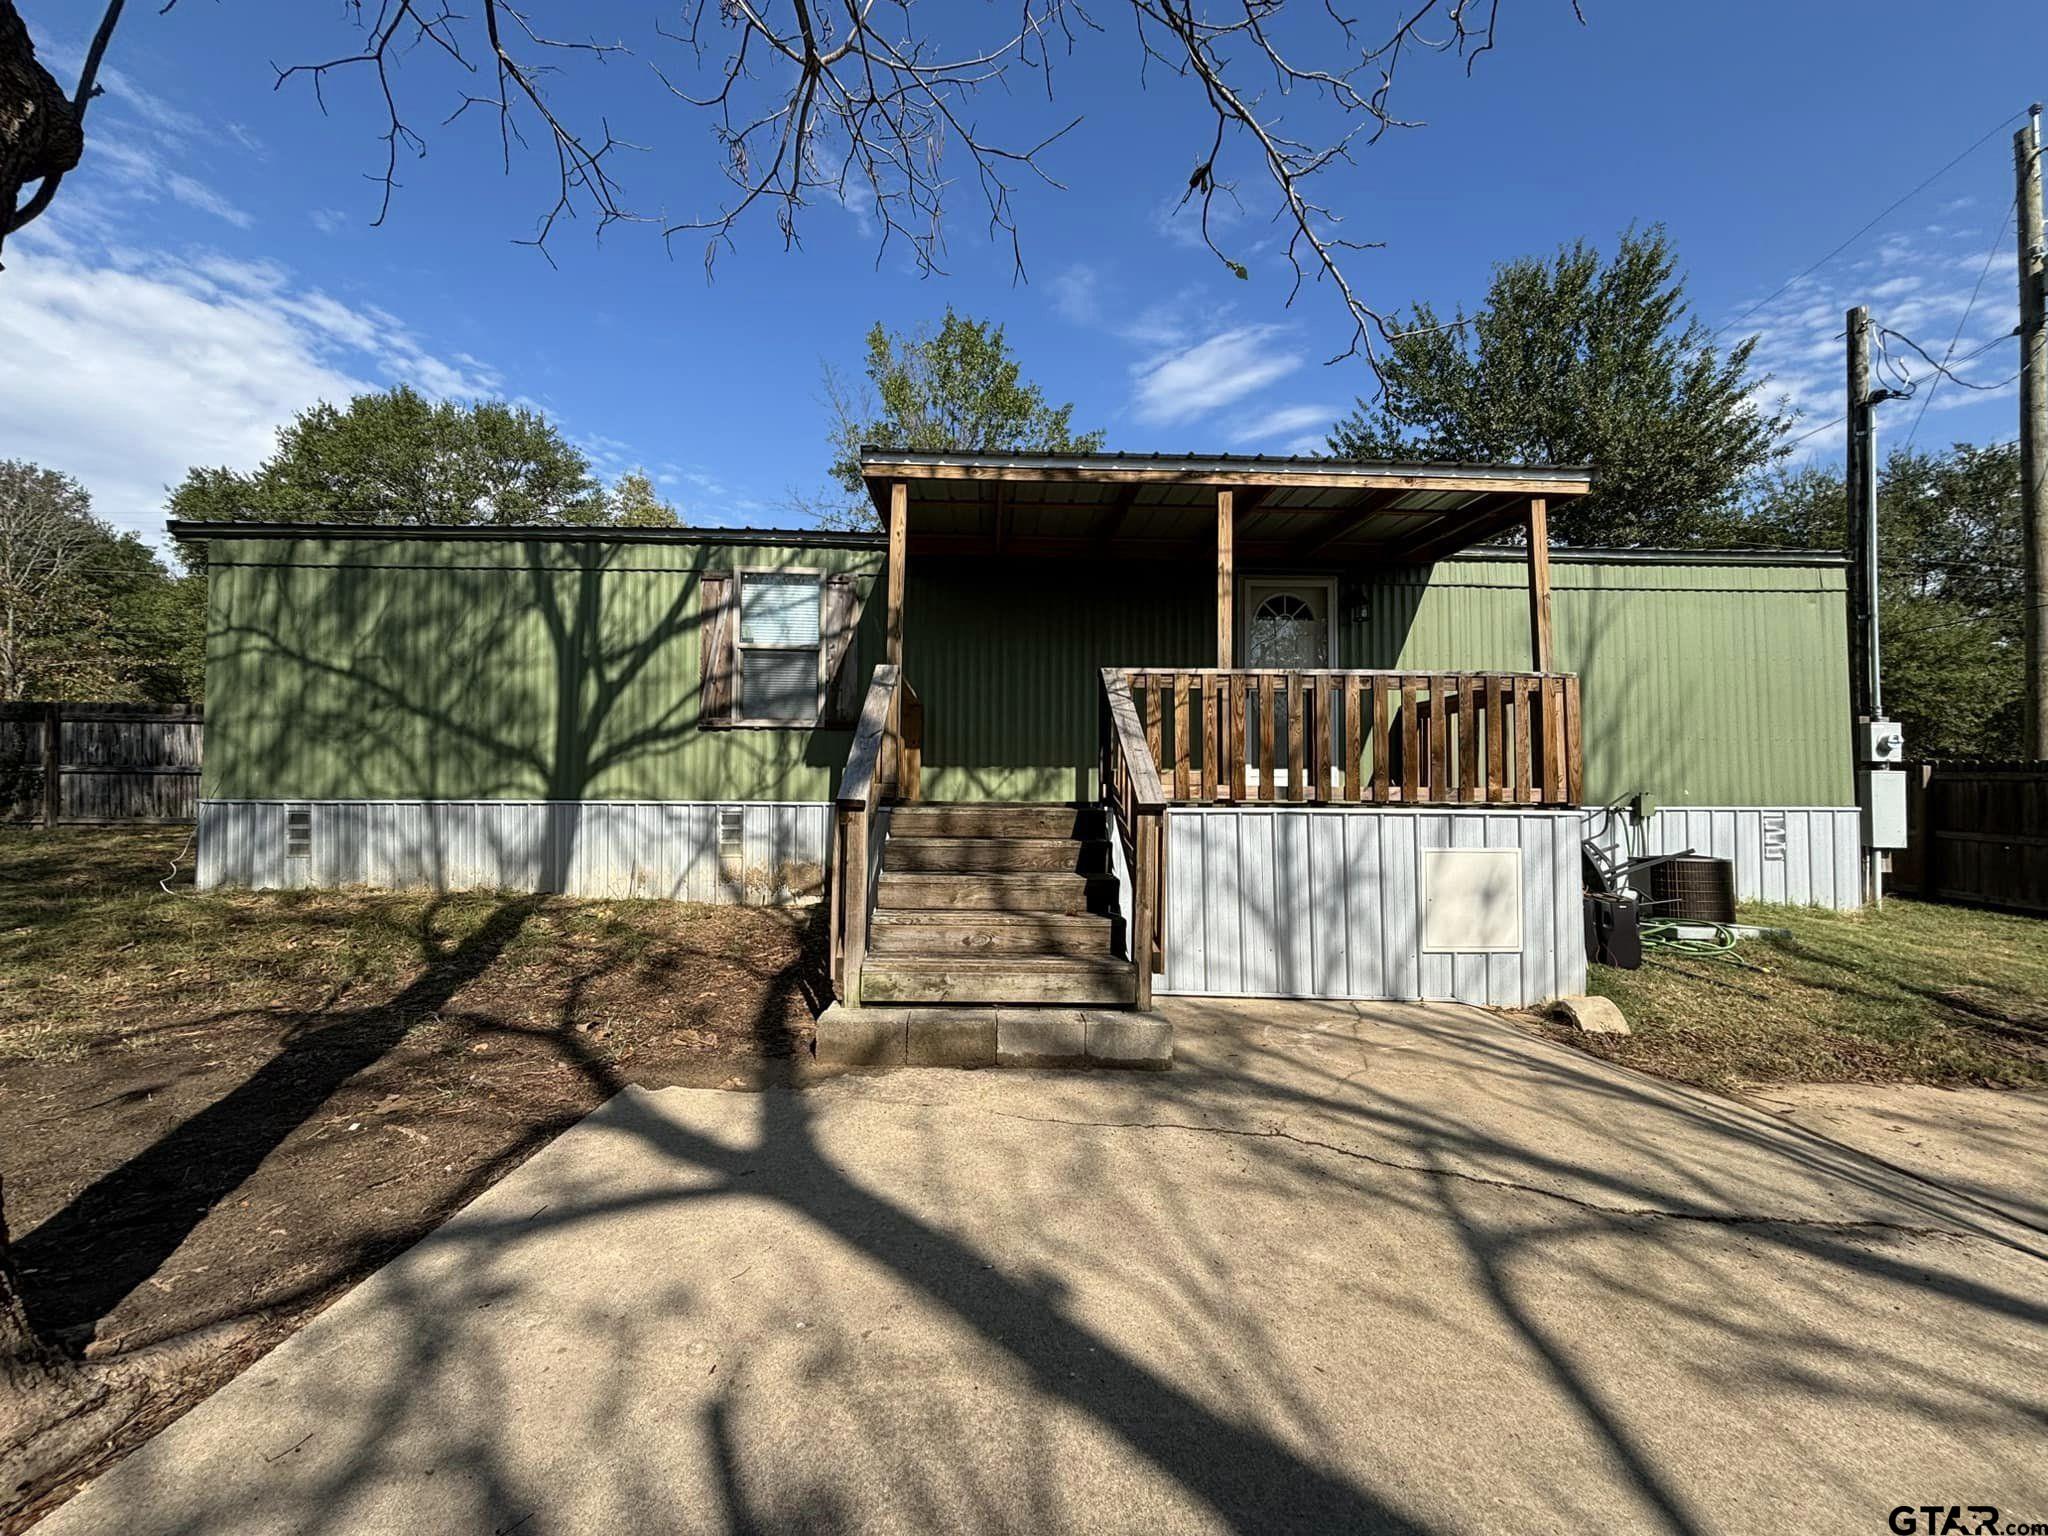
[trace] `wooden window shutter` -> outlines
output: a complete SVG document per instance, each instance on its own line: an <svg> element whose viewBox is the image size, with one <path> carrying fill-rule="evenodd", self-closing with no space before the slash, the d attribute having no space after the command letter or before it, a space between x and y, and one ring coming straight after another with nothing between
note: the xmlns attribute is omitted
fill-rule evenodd
<svg viewBox="0 0 2048 1536"><path fill-rule="evenodd" d="M825 686L822 726L850 729L855 724L862 701L863 683L856 660L856 636L860 611L853 577L846 575L831 575L822 583L820 628Z"/></svg>
<svg viewBox="0 0 2048 1536"><path fill-rule="evenodd" d="M737 669L736 624L733 574L725 572L704 572L700 577L700 724L714 724L731 721L735 716Z"/></svg>

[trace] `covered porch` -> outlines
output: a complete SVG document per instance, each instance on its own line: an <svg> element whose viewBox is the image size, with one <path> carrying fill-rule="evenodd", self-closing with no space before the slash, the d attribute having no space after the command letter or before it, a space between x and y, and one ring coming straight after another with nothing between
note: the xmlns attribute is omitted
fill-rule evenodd
<svg viewBox="0 0 2048 1536"><path fill-rule="evenodd" d="M1586 470L1236 457L953 455L870 452L865 481L889 535L881 628L885 649L840 795L838 868L855 871L844 911L834 904L835 968L851 994L883 861L884 807L921 802L1060 802L1107 811L1108 868L1074 872L1114 879L1121 945L1136 972L1133 1002L1144 1008L1164 956L1165 813L1207 807L1558 810L1578 804L1582 774L1578 679L1553 668L1548 517L1553 504L1591 489ZM1377 572L1420 565L1512 531L1527 573L1527 668L1513 671L1428 671L1374 665L1390 616L1372 612L1360 593ZM1007 857L964 848L918 850L918 859Z"/></svg>
<svg viewBox="0 0 2048 1536"><path fill-rule="evenodd" d="M1588 471L1233 457L954 455L871 452L864 461L868 490L889 533L883 641L912 704L914 793L947 800L1090 799L1099 789L1098 679L1113 667L1130 690L1170 799L1182 803L1285 799L1296 802L1567 804L1577 801L1577 680L1554 670L1548 537L1549 507L1591 489ZM1395 668L1389 632L1400 616L1370 609L1366 584L1391 568L1419 566L1512 531L1528 578L1525 669L1487 672Z"/></svg>

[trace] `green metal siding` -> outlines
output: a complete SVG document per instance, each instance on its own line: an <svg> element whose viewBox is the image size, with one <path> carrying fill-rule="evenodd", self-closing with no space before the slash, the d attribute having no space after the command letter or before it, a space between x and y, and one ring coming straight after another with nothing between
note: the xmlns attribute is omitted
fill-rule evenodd
<svg viewBox="0 0 2048 1536"><path fill-rule="evenodd" d="M1663 805L1840 806L1854 803L1848 718L1845 572L1832 567L1575 561L1552 566L1555 666L1582 675L1587 799L1604 802L1642 790ZM1520 560L1443 562L1428 570L1395 572L1368 587L1366 618L1340 627L1340 650L1345 666L1456 669L1526 668L1531 665L1526 568Z"/></svg>
<svg viewBox="0 0 2048 1536"><path fill-rule="evenodd" d="M1201 666L1214 664L1214 570L1154 562L1004 561L928 558L911 561L905 607L905 671L925 705L924 791L928 799L1064 800L1092 794L1098 735L1099 669L1105 665Z"/></svg>
<svg viewBox="0 0 2048 1536"><path fill-rule="evenodd" d="M699 670L698 574L704 569L792 566L856 574L863 610L858 663L866 671L878 657L875 604L865 601L882 557L870 551L787 546L346 539L215 540L209 548L208 725L202 788L208 798L806 800L828 799L851 740L847 730L702 730L697 721Z"/></svg>
<svg viewBox="0 0 2048 1536"><path fill-rule="evenodd" d="M208 798L824 800L832 793L850 741L848 731L704 730L698 726L698 574L705 569L790 566L855 573L864 608L856 662L864 676L880 658L879 551L779 545L337 538L216 539L210 546L209 709L203 789ZM1558 665L1583 674L1588 798L1644 791L1665 805L1846 805L1850 803L1843 571L1819 566L1559 562L1553 576ZM906 666L926 709L925 790L930 799L1066 798L1089 791L1096 748L1098 667L1213 664L1214 574L1205 564L926 559L912 562L906 613ZM1525 668L1528 664L1526 573L1519 560L1445 562L1427 571L1394 571L1366 587L1366 616L1340 627L1344 665L1433 669Z"/></svg>
<svg viewBox="0 0 2048 1536"><path fill-rule="evenodd" d="M1641 790L1663 805L1851 805L1843 571L1830 567L1570 561L1552 567L1556 665L1582 673L1588 798L1605 801ZM1064 798L1089 791L1096 748L1096 670L1105 665L1214 665L1214 573L1208 566L938 559L913 562L906 608L906 671L926 702L925 792L933 799ZM1340 661L1349 667L1524 670L1530 665L1526 567L1519 561L1446 561L1431 568L1395 570L1366 587L1366 619L1339 623Z"/></svg>

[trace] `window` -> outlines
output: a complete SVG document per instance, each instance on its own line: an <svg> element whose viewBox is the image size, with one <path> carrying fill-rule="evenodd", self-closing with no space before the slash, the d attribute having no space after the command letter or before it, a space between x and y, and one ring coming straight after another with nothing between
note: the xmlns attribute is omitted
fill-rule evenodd
<svg viewBox="0 0 2048 1536"><path fill-rule="evenodd" d="M816 574L785 572L742 572L741 577L739 638L739 715L746 720L808 724L818 719L821 683L820 640L820 579Z"/></svg>
<svg viewBox="0 0 2048 1536"><path fill-rule="evenodd" d="M1253 667L1312 668L1328 666L1327 628L1322 616L1301 592L1277 590L1264 598L1253 613L1247 647Z"/></svg>

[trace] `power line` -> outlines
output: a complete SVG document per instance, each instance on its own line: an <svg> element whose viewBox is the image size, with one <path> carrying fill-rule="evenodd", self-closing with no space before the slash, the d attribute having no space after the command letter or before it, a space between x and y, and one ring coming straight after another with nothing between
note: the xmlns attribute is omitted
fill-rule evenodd
<svg viewBox="0 0 2048 1536"><path fill-rule="evenodd" d="M1937 361L1926 348L1909 336L1890 327L1878 326L1873 328L1879 337L1882 364L1899 383L1905 396L1909 398L1918 393L1919 380L1900 362L1892 358L1883 344L1884 338L1895 339L1903 343L1931 366L1937 384L1942 377L1949 378L1960 387L1982 392L1995 392L2008 386L2018 378L2017 373L1998 383L1983 383L1962 378L1944 361Z"/></svg>
<svg viewBox="0 0 2048 1536"><path fill-rule="evenodd" d="M1899 208L1922 192L2003 130L2022 113L2014 112L2001 119L1980 137L1907 193L1902 195L1831 250L1788 280L1772 293L1714 331L1710 339L1716 339L1726 331L1738 325L1782 295L1797 283L1831 261Z"/></svg>
<svg viewBox="0 0 2048 1536"><path fill-rule="evenodd" d="M1972 313L1999 247L2003 242L2017 205L2015 200L2009 200L1999 228L1986 252L1985 259L1967 305L1944 354L1941 367L1944 372L1949 365L1956 347ZM1909 450L1942 380L1938 374L1924 397L1903 445Z"/></svg>
<svg viewBox="0 0 2048 1536"><path fill-rule="evenodd" d="M1810 438L1844 423L1847 419L1846 413L1822 425L1814 428L1793 439L1786 445L1787 449L1794 447Z"/></svg>

